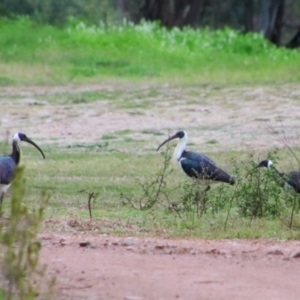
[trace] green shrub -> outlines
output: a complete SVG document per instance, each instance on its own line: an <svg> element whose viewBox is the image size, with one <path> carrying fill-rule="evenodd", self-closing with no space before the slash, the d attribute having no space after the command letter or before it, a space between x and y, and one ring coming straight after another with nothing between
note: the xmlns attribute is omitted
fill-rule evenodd
<svg viewBox="0 0 300 300"><path fill-rule="evenodd" d="M9 216L6 220L1 220L0 228L1 260L1 271L5 284L2 286L4 295L4 299L34 299L39 295L47 293L51 290L54 281L51 282L49 287L42 286L44 290L41 290L41 279L44 275L45 269L39 266L39 255L41 248L41 244L37 237L37 233L43 217L44 208L48 201L47 195L42 195L40 207L36 210L30 211L22 202L25 190L25 184L23 176L24 171L24 167L16 169L14 180L11 187L12 191L11 208Z"/></svg>

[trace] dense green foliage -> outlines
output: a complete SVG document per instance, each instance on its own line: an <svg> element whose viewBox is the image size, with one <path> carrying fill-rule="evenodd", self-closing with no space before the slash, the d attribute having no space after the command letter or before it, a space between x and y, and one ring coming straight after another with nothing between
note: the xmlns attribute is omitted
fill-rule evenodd
<svg viewBox="0 0 300 300"><path fill-rule="evenodd" d="M232 83L250 83L263 82L298 81L300 77L297 71L300 60L300 54L296 51L278 48L268 42L259 34L243 34L229 29L213 31L188 29L180 30L176 29L168 30L153 23L143 23L139 25L125 24L121 26L87 26L82 22L70 19L67 26L62 29L48 25L38 25L26 18L13 21L2 19L0 23L0 64L2 69L0 84L22 83L61 83L71 81L93 81L105 78L124 79L145 79L171 81L178 80L182 82L213 83L217 84Z"/></svg>

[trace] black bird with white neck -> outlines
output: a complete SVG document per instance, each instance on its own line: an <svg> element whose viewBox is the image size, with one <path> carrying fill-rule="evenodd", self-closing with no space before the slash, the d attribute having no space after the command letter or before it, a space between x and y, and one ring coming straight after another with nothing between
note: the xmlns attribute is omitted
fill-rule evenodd
<svg viewBox="0 0 300 300"><path fill-rule="evenodd" d="M285 191L290 192L292 191L295 195L296 194L300 193L300 172L296 171L286 172L288 173L280 172L278 171L271 160L265 159L260 162L257 166L258 167L264 167L270 169L268 170L273 170L280 180L280 184L284 189Z"/></svg>
<svg viewBox="0 0 300 300"><path fill-rule="evenodd" d="M174 139L179 138L179 142L173 154L173 159L177 161L183 171L187 176L204 180L220 182L228 183L232 185L235 183L235 178L231 176L226 172L217 166L215 162L203 154L186 150L186 148L188 137L186 131L179 131L164 141L157 149L157 151L166 143Z"/></svg>
<svg viewBox="0 0 300 300"><path fill-rule="evenodd" d="M0 205L2 204L4 197L5 194L9 188L13 179L14 173L15 168L17 167L20 161L21 156L21 152L19 144L22 141L26 141L26 142L31 144L39 150L43 157L44 158L46 157L45 156L43 152L37 144L35 143L30 139L23 133L16 133L13 138L12 145L12 153L9 155L4 155L0 156Z"/></svg>

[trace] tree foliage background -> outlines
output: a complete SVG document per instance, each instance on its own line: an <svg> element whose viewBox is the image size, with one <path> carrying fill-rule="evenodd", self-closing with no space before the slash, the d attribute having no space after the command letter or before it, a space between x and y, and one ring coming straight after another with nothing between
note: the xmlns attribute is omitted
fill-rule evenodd
<svg viewBox="0 0 300 300"><path fill-rule="evenodd" d="M163 26L170 27L177 27L181 28L185 26L195 27L199 28L204 27L208 27L212 29L218 29L226 27L230 27L246 33L250 31L259 32L263 32L265 38L278 46L283 46L295 48L300 46L300 0L294 0L182 0L84 0L0 0L0 16L4 17L13 17L17 15L26 15L39 22L48 23L62 26L70 16L80 19L86 22L96 24L100 22L107 24L120 22L126 19L137 24L142 19L153 21L159 21Z"/></svg>

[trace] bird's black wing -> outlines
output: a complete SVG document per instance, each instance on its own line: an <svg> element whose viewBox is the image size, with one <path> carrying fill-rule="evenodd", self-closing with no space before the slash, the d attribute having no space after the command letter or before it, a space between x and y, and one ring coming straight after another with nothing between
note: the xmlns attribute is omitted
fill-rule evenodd
<svg viewBox="0 0 300 300"><path fill-rule="evenodd" d="M188 151L184 151L181 158L180 163L183 170L188 176L202 179L206 179L224 182L232 184L234 183L234 179L230 175L220 168L216 166L215 162L206 156L202 154Z"/></svg>
<svg viewBox="0 0 300 300"><path fill-rule="evenodd" d="M286 180L288 184L294 188L297 193L300 193L300 172L293 171L288 174L285 174Z"/></svg>
<svg viewBox="0 0 300 300"><path fill-rule="evenodd" d="M16 166L16 165L13 159L9 156L0 156L0 184L8 184L11 182L13 175L13 171Z"/></svg>

